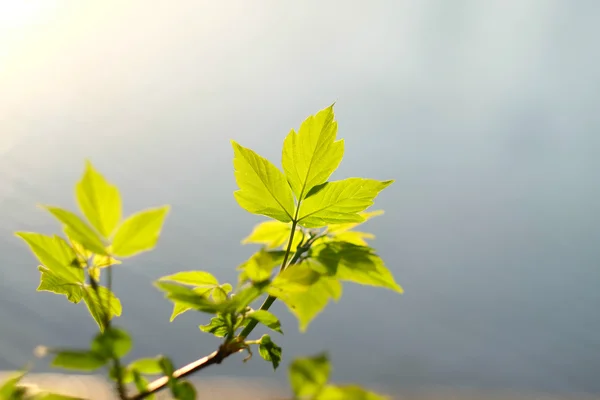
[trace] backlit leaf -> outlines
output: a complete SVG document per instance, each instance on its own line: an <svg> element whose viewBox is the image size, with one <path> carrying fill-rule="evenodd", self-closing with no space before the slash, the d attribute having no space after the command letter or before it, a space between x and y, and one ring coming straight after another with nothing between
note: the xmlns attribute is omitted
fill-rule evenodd
<svg viewBox="0 0 600 400"><path fill-rule="evenodd" d="M121 220L122 207L120 194L118 188L110 183L92 166L91 162L87 161L85 171L83 176L76 186L76 197L81 210L92 226L106 238L110 237L114 230Z"/></svg>
<svg viewBox="0 0 600 400"><path fill-rule="evenodd" d="M120 316L122 311L122 307L119 299L107 288L102 286L98 286L98 293L90 286L86 286L83 294L83 298L90 313L98 325L102 333L106 327L107 313L107 305L109 308L108 312L109 320L116 316Z"/></svg>
<svg viewBox="0 0 600 400"><path fill-rule="evenodd" d="M158 281L153 284L166 293L165 297L174 302L203 312L214 314L227 310L227 305L223 303L216 303L212 301L204 295L199 294L193 289L176 284Z"/></svg>
<svg viewBox="0 0 600 400"><path fill-rule="evenodd" d="M177 273L159 278L159 281L168 281L180 283L186 285L188 285L200 287L200 286L211 287L218 286L219 284L218 280L211 274L207 272L203 271L183 271Z"/></svg>
<svg viewBox="0 0 600 400"><path fill-rule="evenodd" d="M136 360L132 362L128 365L128 369L134 369L143 374L152 375L157 375L162 373L162 370L158 362L158 358L141 358Z"/></svg>
<svg viewBox="0 0 600 400"><path fill-rule="evenodd" d="M81 283L69 281L64 278L60 275L56 274L53 271L39 265L38 269L41 273L40 285L38 286L37 291L46 291L55 293L65 295L70 302L77 303L81 301L83 294L83 284Z"/></svg>
<svg viewBox="0 0 600 400"><path fill-rule="evenodd" d="M157 242L165 219L170 207L168 206L148 209L134 214L127 218L117 230L114 237L112 247L112 251L114 255L122 257L129 257L139 253L153 249Z"/></svg>
<svg viewBox="0 0 600 400"><path fill-rule="evenodd" d="M344 140L336 140L337 130L337 123L334 119L333 104L331 106L320 111L316 115L308 117L301 125L298 134L293 130L289 133L284 142L282 157L282 166L289 183L298 200L303 200L314 186L324 183L338 167L343 157L344 149Z"/></svg>
<svg viewBox="0 0 600 400"><path fill-rule="evenodd" d="M331 369L328 357L324 352L313 357L297 358L292 362L289 368L289 378L292 389L296 397L311 397L316 395L326 384L330 376Z"/></svg>
<svg viewBox="0 0 600 400"><path fill-rule="evenodd" d="M349 178L339 181L334 181L323 184L317 193L306 198L300 206L299 219L299 224L305 227L313 228L322 227L330 224L353 223L363 222L366 219L358 213L371 206L379 193L393 182L393 180L383 181L379 181L371 179L357 178Z"/></svg>
<svg viewBox="0 0 600 400"><path fill-rule="evenodd" d="M275 331L283 334L280 322L276 316L268 311L264 310L257 310L247 314L247 318L255 320Z"/></svg>
<svg viewBox="0 0 600 400"><path fill-rule="evenodd" d="M107 255L103 255L95 254L92 259L92 261L91 265L98 268L105 268L109 266L122 264L121 263L121 261Z"/></svg>
<svg viewBox="0 0 600 400"><path fill-rule="evenodd" d="M291 231L291 224L278 221L266 221L256 225L250 235L241 242L245 244L251 243L264 244L268 250L284 246L285 249L289 239ZM295 249L302 239L302 236L299 230L295 233L292 245L292 249Z"/></svg>
<svg viewBox="0 0 600 400"><path fill-rule="evenodd" d="M358 246L351 243L333 241L335 242L328 242L315 246L311 251L313 259L321 264L323 271L316 269L322 273L327 272L332 275L341 280L354 282L360 284L387 288L395 291L399 293L403 293L403 289L396 283L394 278L390 271L386 268L382 259L371 248L363 246ZM312 263L313 268L317 265Z"/></svg>
<svg viewBox="0 0 600 400"><path fill-rule="evenodd" d="M269 161L247 148L243 147L234 141L232 141L234 152L234 165L236 182L239 188L233 195L242 208L252 213L268 216L283 222L290 222L294 214L295 206L292 191L283 173Z"/></svg>
<svg viewBox="0 0 600 400"><path fill-rule="evenodd" d="M122 329L111 326L109 329L96 335L91 345L92 352L103 355L106 358L114 358L112 357L122 358L129 353L132 347L132 340L129 334Z"/></svg>
<svg viewBox="0 0 600 400"><path fill-rule="evenodd" d="M144 377L136 370L132 371L133 378L136 388L139 392L143 392L147 390L149 383L149 381ZM152 395L145 397L148 399L154 399L155 395L153 393Z"/></svg>
<svg viewBox="0 0 600 400"><path fill-rule="evenodd" d="M338 234L344 232L346 232L367 221L374 217L379 216L384 214L384 210L375 210L371 211L366 211L359 213L364 219L362 222L356 223L330 224L327 228L328 233L334 234Z"/></svg>
<svg viewBox="0 0 600 400"><path fill-rule="evenodd" d="M238 269L242 269L246 278L256 282L262 282L270 279L273 269L279 265L281 256L279 252L275 253L266 251L261 249L250 257L248 260L238 267Z"/></svg>
<svg viewBox="0 0 600 400"><path fill-rule="evenodd" d="M296 292L289 292L271 293L280 299L298 319L300 332L305 332L309 324L327 305L331 299L337 301L341 297L342 291L342 286L336 279L322 276L316 283L309 286L306 291Z"/></svg>
<svg viewBox="0 0 600 400"><path fill-rule="evenodd" d="M210 333L217 337L225 337L229 332L230 328L227 323L228 322L221 315L211 318L210 324L205 325L199 325L199 329L204 332Z"/></svg>
<svg viewBox="0 0 600 400"><path fill-rule="evenodd" d="M366 390L357 385L346 385L342 386L328 385L322 389L314 399L315 400L387 400L390 398Z"/></svg>
<svg viewBox="0 0 600 400"><path fill-rule="evenodd" d="M29 246L31 250L45 268L49 270L63 281L71 283L84 283L84 271L78 264L76 254L66 241L57 235L49 236L37 233L27 232L17 232L16 235L25 241Z"/></svg>
<svg viewBox="0 0 600 400"><path fill-rule="evenodd" d="M61 222L65 225L65 229L68 233L68 236L79 242L82 246L91 251L98 254L106 254L105 246L96 232L90 227L78 216L70 211L58 207L48 206L42 206Z"/></svg>
<svg viewBox="0 0 600 400"><path fill-rule="evenodd" d="M281 293L301 292L305 291L318 280L320 275L305 262L298 264L292 264L274 278L268 289L269 294L277 296Z"/></svg>
<svg viewBox="0 0 600 400"><path fill-rule="evenodd" d="M266 360L271 362L274 369L275 369L279 366L281 359L282 351L281 347L277 346L271 339L269 335L263 335L260 340L259 348L259 352L262 358Z"/></svg>
<svg viewBox="0 0 600 400"><path fill-rule="evenodd" d="M99 354L91 351L83 350L79 351L75 350L66 350L57 352L51 364L52 366L67 369L83 371L93 371L104 366L108 360Z"/></svg>

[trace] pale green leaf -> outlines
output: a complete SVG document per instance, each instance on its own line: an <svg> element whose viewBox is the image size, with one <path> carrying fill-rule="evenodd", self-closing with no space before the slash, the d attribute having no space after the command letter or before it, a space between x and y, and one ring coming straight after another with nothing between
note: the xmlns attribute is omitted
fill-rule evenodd
<svg viewBox="0 0 600 400"><path fill-rule="evenodd" d="M67 369L83 371L93 371L105 366L108 360L101 355L92 351L84 350L79 351L75 350L66 350L57 352L51 364L52 366Z"/></svg>
<svg viewBox="0 0 600 400"><path fill-rule="evenodd" d="M236 182L239 188L233 195L242 208L252 213L268 216L283 222L290 222L293 218L295 207L292 191L282 172L268 160L260 156L253 151L240 145L232 140L234 152L234 165Z"/></svg>
<svg viewBox="0 0 600 400"><path fill-rule="evenodd" d="M346 385L342 386L328 385L322 389L314 399L315 400L387 400L390 398L366 390L357 385Z"/></svg>
<svg viewBox="0 0 600 400"><path fill-rule="evenodd" d="M149 383L149 382L145 377L141 376L139 372L137 370L133 370L132 372L133 378L136 388L139 392L143 392L147 390ZM155 399L155 395L153 394L146 397L147 399L151 400Z"/></svg>
<svg viewBox="0 0 600 400"><path fill-rule="evenodd" d="M375 238L374 234L364 232L356 231L344 231L339 233L334 234L330 240L326 240L330 238L323 238L323 241L341 241L351 243L360 246L368 246L368 242L365 240L367 239L371 240Z"/></svg>
<svg viewBox="0 0 600 400"><path fill-rule="evenodd" d="M92 261L91 265L98 268L105 268L109 266L122 264L121 263L121 261L107 255L103 255L95 254L92 259Z"/></svg>
<svg viewBox="0 0 600 400"><path fill-rule="evenodd" d="M278 296L282 293L304 292L313 284L318 281L320 275L314 269L309 266L307 262L305 262L298 264L293 264L288 267L273 279L268 289L269 295Z"/></svg>
<svg viewBox="0 0 600 400"><path fill-rule="evenodd" d="M171 323L175 318L183 313L188 311L192 309L187 303L182 303L172 300L174 304L173 312L170 318ZM213 290L210 286L209 288L203 287L196 288L192 291L206 298Z"/></svg>
<svg viewBox="0 0 600 400"><path fill-rule="evenodd" d="M122 358L129 353L133 344L131 337L127 332L121 329L111 326L110 328L96 335L91 345L91 350L96 353L100 354L106 358Z"/></svg>
<svg viewBox="0 0 600 400"><path fill-rule="evenodd" d="M118 188L114 185L108 182L93 166L91 162L87 161L85 171L83 176L76 186L76 196L80 209L88 220L96 230L106 238L110 237L114 230L120 222L122 213L122 207L120 194Z"/></svg>
<svg viewBox="0 0 600 400"><path fill-rule="evenodd" d="M267 249L272 249L280 247L286 248L291 232L291 224L278 221L266 221L256 225L250 235L243 240L241 244L256 243L265 245ZM295 249L302 240L303 237L299 229L297 230L293 238L292 249Z"/></svg>
<svg viewBox="0 0 600 400"><path fill-rule="evenodd" d="M170 208L169 206L162 206L162 207L147 209L134 214L127 218L117 230L114 237L112 247L112 251L114 255L122 257L129 257L139 253L153 249L159 238L163 223Z"/></svg>
<svg viewBox="0 0 600 400"><path fill-rule="evenodd" d="M336 279L323 276L315 283L309 286L306 291L294 292L269 292L280 299L297 318L299 322L299 328L301 332L305 332L310 323L327 305L331 299L338 301L342 294L342 286Z"/></svg>
<svg viewBox="0 0 600 400"><path fill-rule="evenodd" d="M336 140L337 130L337 123L334 119L333 104L331 106L320 111L316 115L308 117L301 125L298 134L293 130L289 133L284 142L282 156L282 166L289 183L296 197L300 201L304 199L312 188L325 182L338 167L343 157L344 149L344 140Z"/></svg>
<svg viewBox="0 0 600 400"><path fill-rule="evenodd" d="M318 394L328 381L331 369L327 354L323 353L311 357L297 358L290 364L289 371L289 378L292 389L296 397L312 397Z"/></svg>
<svg viewBox="0 0 600 400"><path fill-rule="evenodd" d="M273 330L282 334L281 325L279 319L275 315L268 311L264 310L257 310L247 314L247 318L255 320Z"/></svg>
<svg viewBox="0 0 600 400"><path fill-rule="evenodd" d="M330 224L353 223L363 222L366 218L358 214L374 204L374 200L381 191L391 184L394 180L382 181L360 178L349 178L339 181L334 181L323 184L315 190L315 194L309 196L301 203L298 221L301 226L312 228L322 227Z"/></svg>
<svg viewBox="0 0 600 400"><path fill-rule="evenodd" d="M216 303L212 301L203 294L199 294L193 289L176 284L158 281L153 284L166 293L165 297L175 303L204 312L214 314L227 310L227 304L223 303Z"/></svg>
<svg viewBox="0 0 600 400"><path fill-rule="evenodd" d="M219 284L218 280L211 274L207 272L203 271L183 271L177 273L159 278L159 281L168 281L180 283L185 285L210 287L218 286Z"/></svg>
<svg viewBox="0 0 600 400"><path fill-rule="evenodd" d="M311 254L314 260L319 262L323 270L316 268L318 264L313 263L311 266L321 273L327 273L341 280L354 282L360 284L372 286L382 287L393 290L399 293L403 293L403 289L396 283L394 278L390 271L386 268L384 262L371 248L363 246L358 246L351 243L334 241L317 245L311 250Z"/></svg>
<svg viewBox="0 0 600 400"><path fill-rule="evenodd" d="M162 373L162 370L158 362L158 358L142 358L135 360L128 365L128 369L136 369L139 373L149 375L157 375Z"/></svg>
<svg viewBox="0 0 600 400"><path fill-rule="evenodd" d="M277 369L280 363L282 354L282 349L274 343L271 339L269 335L263 335L260 340L259 347L259 353L263 359L271 362L274 369Z"/></svg>
<svg viewBox="0 0 600 400"><path fill-rule="evenodd" d="M0 399L13 399L16 393L19 389L18 386L23 377L26 375L26 371L20 371L11 374L7 380L0 385Z"/></svg>
<svg viewBox="0 0 600 400"><path fill-rule="evenodd" d="M367 221L375 217L380 216L384 214L384 210L374 210L372 211L365 211L358 214L364 218L363 222L355 223L332 224L327 227L327 232L331 234L336 234L336 235L341 233L346 232Z"/></svg>
<svg viewBox="0 0 600 400"><path fill-rule="evenodd" d="M81 301L83 294L83 283L68 281L60 275L56 274L53 271L39 265L38 269L41 273L40 284L37 289L37 291L46 291L55 293L65 295L70 302L77 303Z"/></svg>
<svg viewBox="0 0 600 400"><path fill-rule="evenodd" d="M107 288L102 286L98 286L98 293L90 286L86 286L83 294L83 298L90 313L98 325L102 333L106 327L107 313L107 306L108 308L108 319L111 319L116 316L120 316L122 311L122 307L119 299Z"/></svg>
<svg viewBox="0 0 600 400"><path fill-rule="evenodd" d="M78 216L70 211L58 207L48 206L42 206L61 222L65 225L65 230L70 238L72 238L88 250L98 254L106 255L106 252L104 244L96 232L90 227Z"/></svg>
<svg viewBox="0 0 600 400"><path fill-rule="evenodd" d="M49 236L37 233L27 232L17 232L16 235L25 241L43 266L65 282L74 283L84 283L84 272L78 263L76 254L66 241L58 236Z"/></svg>
<svg viewBox="0 0 600 400"><path fill-rule="evenodd" d="M271 252L261 249L250 257L250 258L237 268L244 271L244 276L254 282L262 282L270 279L273 269L278 266L282 257L280 252Z"/></svg>
<svg viewBox="0 0 600 400"><path fill-rule="evenodd" d="M211 293L211 296L215 302L220 303L225 302L227 299L227 294L228 292L220 286L216 286L218 287L214 287Z"/></svg>
<svg viewBox="0 0 600 400"><path fill-rule="evenodd" d="M204 332L210 333L217 337L225 337L229 332L231 328L227 323L223 316L220 315L212 318L211 319L210 323L206 325L199 325L199 329Z"/></svg>
<svg viewBox="0 0 600 400"><path fill-rule="evenodd" d="M29 400L86 400L84 399L79 397L75 397L61 394L53 393L42 392L36 394L29 398L26 399Z"/></svg>

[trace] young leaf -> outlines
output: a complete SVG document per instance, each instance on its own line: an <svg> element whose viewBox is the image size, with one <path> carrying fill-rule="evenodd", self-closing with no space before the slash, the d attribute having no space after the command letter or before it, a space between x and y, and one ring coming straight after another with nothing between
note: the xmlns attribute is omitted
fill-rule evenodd
<svg viewBox="0 0 600 400"><path fill-rule="evenodd" d="M282 351L281 347L277 346L271 339L269 335L263 335L260 340L259 349L260 354L263 359L272 363L274 369L277 369L280 363L281 359Z"/></svg>
<svg viewBox="0 0 600 400"><path fill-rule="evenodd" d="M244 270L244 276L254 282L263 282L269 280L273 270L280 262L279 252L271 252L261 249L250 257L251 258L237 268Z"/></svg>
<svg viewBox="0 0 600 400"><path fill-rule="evenodd" d="M298 319L300 332L305 332L309 324L327 305L330 299L337 301L341 297L342 291L342 286L335 278L321 277L317 282L310 286L306 291L300 292L291 292L271 293L277 296Z"/></svg>
<svg viewBox="0 0 600 400"><path fill-rule="evenodd" d="M301 205L299 215L299 225L313 229L331 224L364 222L365 218L358 213L371 206L379 193L393 182L394 180L382 181L360 178L349 178L339 181L324 183L315 194L308 197Z"/></svg>
<svg viewBox="0 0 600 400"><path fill-rule="evenodd" d="M116 227L121 220L122 208L120 193L117 187L111 184L92 166L91 162L87 161L85 171L83 176L76 186L76 196L80 209L88 220L96 230L106 238L110 237Z"/></svg>
<svg viewBox="0 0 600 400"><path fill-rule="evenodd" d="M298 264L293 264L289 266L282 272L274 278L268 289L269 294L276 296L280 293L305 292L312 285L319 280L320 275L306 263L305 262Z"/></svg>
<svg viewBox="0 0 600 400"><path fill-rule="evenodd" d="M293 392L298 397L312 397L318 394L328 381L331 369L328 357L324 352L313 357L299 358L295 359L291 364L289 368L289 377Z"/></svg>
<svg viewBox="0 0 600 400"><path fill-rule="evenodd" d="M199 325L199 329L204 332L210 333L217 337L225 337L229 333L230 329L226 320L221 315L211 318L210 324L205 325Z"/></svg>
<svg viewBox="0 0 600 400"><path fill-rule="evenodd" d="M78 266L76 254L66 241L58 236L47 236L39 233L23 232L18 232L14 235L21 238L28 244L31 250L45 268L50 271L64 282L73 283L84 283L84 270Z"/></svg>
<svg viewBox="0 0 600 400"><path fill-rule="evenodd" d="M110 358L114 357L121 358L125 356L131 350L132 344L132 340L127 332L118 328L113 327L96 335L91 345L92 351L105 357L106 358Z"/></svg>
<svg viewBox="0 0 600 400"><path fill-rule="evenodd" d="M20 371L12 374L0 387L0 399L11 399L15 398L15 393L18 392L18 385L23 377L25 376L26 372L24 371Z"/></svg>
<svg viewBox="0 0 600 400"><path fill-rule="evenodd" d="M136 388L139 392L144 392L146 391L148 387L149 381L140 374L137 370L133 370L132 372L133 378ZM155 399L155 395L153 394L151 395L146 397L146 399L150 399L151 400Z"/></svg>
<svg viewBox="0 0 600 400"><path fill-rule="evenodd" d="M122 311L122 307L119 299L108 289L102 286L98 286L98 293L90 286L86 286L83 292L83 298L90 313L98 325L101 332L103 332L105 328L106 316L106 308L108 304L110 306L108 315L110 320L111 319L116 316L120 316Z"/></svg>
<svg viewBox="0 0 600 400"><path fill-rule="evenodd" d="M175 400L196 400L196 391L193 385L188 381L180 381L174 386L173 393Z"/></svg>
<svg viewBox="0 0 600 400"><path fill-rule="evenodd" d="M88 250L98 254L106 255L105 247L102 241L96 232L91 228L75 214L70 211L58 207L46 206L42 206L61 222L65 225L64 229L68 232L68 236L75 240Z"/></svg>
<svg viewBox="0 0 600 400"><path fill-rule="evenodd" d="M27 399L28 400L85 400L82 398L78 397L74 397L61 394L53 393L42 392L36 394L32 397Z"/></svg>
<svg viewBox="0 0 600 400"><path fill-rule="evenodd" d="M180 283L185 285L210 287L218 286L219 284L218 280L211 274L207 272L203 271L183 271L175 274L161 277L158 281L168 281Z"/></svg>
<svg viewBox="0 0 600 400"><path fill-rule="evenodd" d="M105 268L109 266L122 264L121 263L121 261L107 255L101 255L95 254L92 259L92 261L91 266L99 268Z"/></svg>
<svg viewBox="0 0 600 400"><path fill-rule="evenodd" d="M234 194L235 199L242 208L252 213L268 216L283 222L292 222L295 206L292 191L282 172L269 161L247 148L243 147L233 140L235 178L239 189Z"/></svg>
<svg viewBox="0 0 600 400"><path fill-rule="evenodd" d="M139 253L153 249L159 238L163 223L170 208L169 206L162 206L162 207L147 209L132 215L125 220L122 225L118 227L113 240L112 249L114 255L122 257L130 257Z"/></svg>
<svg viewBox="0 0 600 400"><path fill-rule="evenodd" d="M92 371L102 367L109 361L101 355L91 351L84 350L78 351L74 350L58 351L52 362L51 366L67 369L86 371Z"/></svg>
<svg viewBox="0 0 600 400"><path fill-rule="evenodd" d="M155 286L166 293L165 297L174 302L206 313L215 314L219 312L226 311L227 305L223 303L216 303L210 300L204 295L198 293L193 289L176 284L158 281L160 282L155 282Z"/></svg>
<svg viewBox="0 0 600 400"><path fill-rule="evenodd" d="M332 224L327 227L327 232L330 234L335 234L335 235L343 233L353 229L357 226L373 218L384 214L384 210L376 210L372 211L365 211L358 214L364 218L363 222L355 223Z"/></svg>
<svg viewBox="0 0 600 400"><path fill-rule="evenodd" d="M372 234L363 232L355 231L346 231L334 234L334 240L346 242L354 244L360 246L369 246L365 239L369 239L371 240L376 237Z"/></svg>
<svg viewBox="0 0 600 400"><path fill-rule="evenodd" d="M157 375L162 373L162 370L159 364L158 358L142 358L133 361L128 365L128 369L135 370L142 374L151 375Z"/></svg>
<svg viewBox="0 0 600 400"><path fill-rule="evenodd" d="M46 291L55 293L65 295L70 302L74 303L78 303L81 301L83 294L83 284L79 282L71 282L67 280L60 275L56 274L53 271L39 265L38 269L41 273L40 285L38 286L37 291Z"/></svg>
<svg viewBox="0 0 600 400"><path fill-rule="evenodd" d="M360 284L387 288L395 291L399 293L403 293L403 289L396 283L392 274L386 267L382 259L374 253L373 249L363 246L358 246L350 243L333 241L321 244L314 247L311 252L313 259L317 261L333 275L340 280L351 281Z"/></svg>
<svg viewBox="0 0 600 400"><path fill-rule="evenodd" d="M331 106L320 111L316 115L308 117L301 125L298 134L293 130L289 133L284 142L282 157L282 166L289 183L299 201L303 200L314 186L324 183L338 167L343 157L344 149L344 140L336 140L337 128L337 123L334 119L333 104Z"/></svg>
<svg viewBox="0 0 600 400"><path fill-rule="evenodd" d="M248 314L247 318L258 321L260 323L279 333L283 334L280 322L277 317L270 312L265 310L257 310Z"/></svg>
<svg viewBox="0 0 600 400"><path fill-rule="evenodd" d="M359 386L355 385L335 386L337 385L327 385L322 389L314 399L315 400L388 400L388 397L382 396L376 393L367 391Z"/></svg>
<svg viewBox="0 0 600 400"><path fill-rule="evenodd" d="M256 243L265 245L267 249L272 249L287 245L291 231L291 224L278 221L266 221L256 225L250 235L243 240L241 244ZM302 235L297 232L294 236L294 241L292 244L292 249L295 249L302 239Z"/></svg>

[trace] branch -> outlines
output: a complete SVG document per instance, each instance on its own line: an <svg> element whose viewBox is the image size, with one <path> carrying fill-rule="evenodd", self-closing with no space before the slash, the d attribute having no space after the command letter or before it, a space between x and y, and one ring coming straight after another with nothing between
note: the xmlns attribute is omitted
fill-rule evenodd
<svg viewBox="0 0 600 400"><path fill-rule="evenodd" d="M179 379L199 371L213 364L219 364L226 358L233 354L243 350L243 348L233 347L227 347L232 345L231 344L243 342L246 337L251 333L258 323L256 320L251 320L248 324L237 337L237 338L228 344L222 344L218 350L183 367L175 371L172 376L176 379ZM141 392L131 397L126 400L141 400L165 388L168 384L169 378L164 376L150 383L147 387L146 391ZM311 236L309 240L304 244L299 245L296 252L290 261L288 265L296 263L305 252L309 250L313 243L325 234ZM259 309L267 311L277 298L269 295ZM292 232L284 260L281 267L281 271L286 268L287 257L289 254L295 228Z"/></svg>

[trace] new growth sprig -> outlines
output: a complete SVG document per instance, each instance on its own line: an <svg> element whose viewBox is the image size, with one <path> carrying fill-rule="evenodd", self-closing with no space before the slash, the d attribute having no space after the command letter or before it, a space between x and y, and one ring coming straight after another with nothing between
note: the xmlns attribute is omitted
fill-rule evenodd
<svg viewBox="0 0 600 400"><path fill-rule="evenodd" d="M281 301L297 317L301 333L331 301L336 302L341 298L343 285L349 282L403 292L369 241L375 236L357 229L364 222L384 212L369 210L379 193L394 182L355 177L338 180L328 180L344 158L344 141L337 138L337 126L332 105L305 119L297 132L292 129L283 142L282 170L252 150L232 141L234 174L239 189L233 193L236 200L245 211L270 218L256 226L241 243L261 245L253 255L238 266L239 276L236 282L221 282L210 272L199 270L187 270L159 278L154 284L173 305L170 321L187 312L195 312L200 320L199 331L219 337L222 344L212 353L176 370L169 358L162 355L123 362L134 344L128 333L114 324L114 319L121 316L122 304L112 289L112 268L120 268L126 259L153 249L157 243L170 206L149 208L123 219L121 197L118 188L103 177L88 160L83 176L76 186L75 193L81 215L55 206L42 206L61 223L62 236L18 231L17 236L25 241L39 262L40 284L37 290L63 295L70 303L86 305L99 330L87 349L45 349L45 353L52 356L51 366L80 371L94 371L104 368L115 383L115 390L121 400L151 398L160 390L167 388L176 399L195 399L197 389L184 378L237 353L246 352L246 360L256 352L276 369L283 360L283 351L269 333L253 337L254 329L260 325L271 331L273 335L283 334L283 329L277 316L268 310L275 301ZM288 364L293 399L333 400L338 399L381 399L385 397L353 385L340 386L328 383L331 366L326 352L311 357L299 358ZM20 375L0 387L0 397L7 393L25 399L67 399L72 397L46 393L26 394L19 385Z"/></svg>

